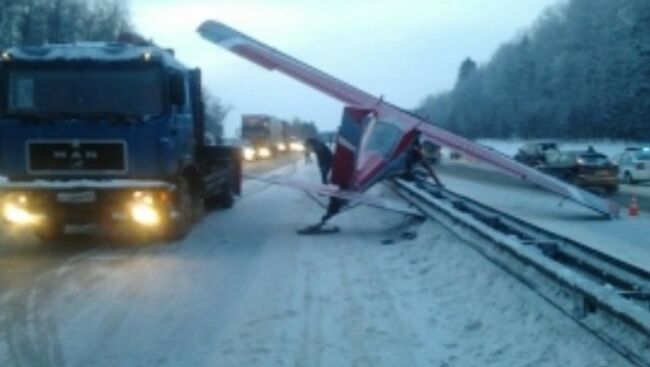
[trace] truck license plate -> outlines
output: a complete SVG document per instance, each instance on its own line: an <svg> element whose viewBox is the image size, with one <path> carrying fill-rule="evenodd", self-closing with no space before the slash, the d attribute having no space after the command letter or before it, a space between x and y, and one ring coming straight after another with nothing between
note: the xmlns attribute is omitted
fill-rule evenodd
<svg viewBox="0 0 650 367"><path fill-rule="evenodd" d="M63 203L90 203L96 201L96 191L77 191L75 192L57 192L57 201Z"/></svg>

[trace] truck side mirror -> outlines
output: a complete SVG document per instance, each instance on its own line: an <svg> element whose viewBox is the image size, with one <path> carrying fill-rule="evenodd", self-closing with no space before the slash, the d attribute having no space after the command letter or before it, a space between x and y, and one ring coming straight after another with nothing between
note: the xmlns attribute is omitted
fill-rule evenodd
<svg viewBox="0 0 650 367"><path fill-rule="evenodd" d="M172 74L169 79L170 101L172 105L180 107L184 106L186 97L185 90L185 81L182 75L178 74Z"/></svg>

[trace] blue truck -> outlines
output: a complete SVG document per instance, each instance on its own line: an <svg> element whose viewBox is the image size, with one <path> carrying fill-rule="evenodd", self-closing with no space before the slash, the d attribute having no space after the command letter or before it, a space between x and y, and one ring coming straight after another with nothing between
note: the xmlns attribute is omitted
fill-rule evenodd
<svg viewBox="0 0 650 367"><path fill-rule="evenodd" d="M104 234L132 233L175 238L183 237L205 208L230 207L241 189L241 153L239 148L216 144L214 139L206 139L200 70L186 67L174 57L173 51L150 44L110 43L78 43L72 44L14 47L0 51L0 175L4 177L0 185L0 217L12 227L29 230L46 239L77 232L97 232Z"/></svg>

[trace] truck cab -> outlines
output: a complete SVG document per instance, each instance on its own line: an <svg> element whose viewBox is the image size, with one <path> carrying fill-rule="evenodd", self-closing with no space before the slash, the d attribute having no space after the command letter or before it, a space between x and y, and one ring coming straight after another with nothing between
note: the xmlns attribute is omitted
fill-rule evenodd
<svg viewBox="0 0 650 367"><path fill-rule="evenodd" d="M242 117L241 138L249 144L246 150L244 151L246 160L263 159L269 159L279 154L285 153L289 151L288 140L288 128L287 123L268 115L260 114L244 114Z"/></svg>
<svg viewBox="0 0 650 367"><path fill-rule="evenodd" d="M8 179L0 187L1 217L11 225L36 228L40 233L60 233L80 229L118 231L126 227L142 231L184 234L188 229L199 203L214 207L219 200L229 207L240 186L239 155L237 148L206 144L200 70L186 67L175 59L173 52L153 45L136 45L121 43L83 43L11 48L0 52L0 174Z"/></svg>

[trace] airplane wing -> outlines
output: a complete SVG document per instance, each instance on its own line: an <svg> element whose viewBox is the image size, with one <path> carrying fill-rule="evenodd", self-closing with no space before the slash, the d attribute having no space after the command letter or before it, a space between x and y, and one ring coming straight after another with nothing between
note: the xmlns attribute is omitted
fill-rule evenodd
<svg viewBox="0 0 650 367"><path fill-rule="evenodd" d="M414 216L422 216L422 213L413 207L407 206L403 202L369 195L361 192L341 190L334 186L328 185L317 184L288 179L281 176L267 176L263 177L251 176L246 176L246 178L260 181L276 185L287 187L304 191L311 194L332 197L336 197L348 201L350 206L360 204Z"/></svg>
<svg viewBox="0 0 650 367"><path fill-rule="evenodd" d="M314 88L352 107L374 110L378 119L398 121L402 124L404 130L416 129L432 142L460 152L481 162L488 164L509 175L537 185L570 200L610 217L618 217L619 207L616 203L544 174L532 168L519 163L504 155L437 127L417 116L325 73L254 39L220 22L209 20L201 25L198 30L202 37L236 54L270 70L277 70Z"/></svg>
<svg viewBox="0 0 650 367"><path fill-rule="evenodd" d="M352 106L371 106L377 104L379 99L355 87L326 74L310 66L219 22L208 20L199 27L198 32L206 39L256 64L270 70L277 70L302 82L332 97Z"/></svg>

